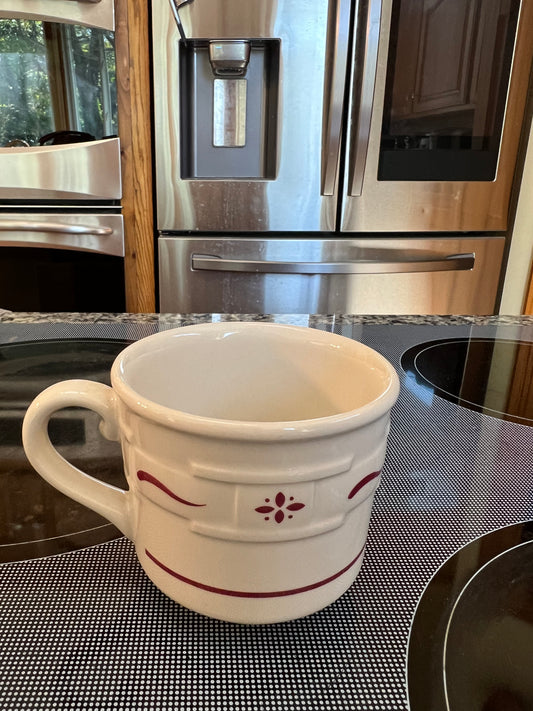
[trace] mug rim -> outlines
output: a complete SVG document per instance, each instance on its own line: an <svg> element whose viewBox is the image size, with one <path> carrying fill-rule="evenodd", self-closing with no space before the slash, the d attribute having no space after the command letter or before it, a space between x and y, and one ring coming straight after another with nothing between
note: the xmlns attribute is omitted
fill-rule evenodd
<svg viewBox="0 0 533 711"><path fill-rule="evenodd" d="M326 437L361 427L377 420L390 411L398 398L400 387L398 374L392 364L381 354L369 346L346 336L305 326L267 322L239 321L224 321L188 325L164 330L141 339L129 345L116 357L111 369L111 383L116 395L134 412L143 418L176 430L218 438L242 440L275 441ZM350 342L354 348L371 354L389 376L388 385L379 396L357 408L343 412L316 418L287 421L250 421L223 419L189 413L162 405L139 394L126 382L123 365L126 358L135 350L144 350L147 342L165 340L181 333L202 331L261 330L266 328L282 330L296 334L298 338L310 331L318 338L324 341ZM148 411L146 403L150 406Z"/></svg>

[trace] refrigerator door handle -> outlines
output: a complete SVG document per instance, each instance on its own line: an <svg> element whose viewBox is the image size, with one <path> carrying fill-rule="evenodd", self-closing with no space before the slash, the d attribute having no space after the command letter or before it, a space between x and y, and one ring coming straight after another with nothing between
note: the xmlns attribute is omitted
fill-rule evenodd
<svg viewBox="0 0 533 711"><path fill-rule="evenodd" d="M362 64L362 73L359 104L357 121L354 121L354 151L352 159L351 176L348 188L350 196L361 196L369 142L376 76L382 7L382 0L369 0L363 4L367 4L366 25L364 33L364 46ZM363 37L362 33L357 32L357 37Z"/></svg>
<svg viewBox="0 0 533 711"><path fill-rule="evenodd" d="M235 259L228 259L210 255L192 254L192 269L225 272L234 272L319 275L321 274L342 275L397 273L452 271L466 271L474 268L475 260L475 253L454 254L445 256L436 255L432 257L416 258L405 258L400 251L397 260L363 260L332 262L301 262Z"/></svg>
<svg viewBox="0 0 533 711"><path fill-rule="evenodd" d="M350 19L350 0L338 0L330 4L330 13L328 19L328 27L326 55L325 113L322 146L321 196L327 196L334 195L341 142L346 70L347 66Z"/></svg>

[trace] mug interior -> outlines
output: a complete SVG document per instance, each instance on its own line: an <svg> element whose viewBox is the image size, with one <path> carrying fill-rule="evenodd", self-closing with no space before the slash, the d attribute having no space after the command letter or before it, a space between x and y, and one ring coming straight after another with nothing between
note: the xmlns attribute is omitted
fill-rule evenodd
<svg viewBox="0 0 533 711"><path fill-rule="evenodd" d="M391 387L392 367L378 354L366 346L346 338L308 328L261 324L224 323L178 329L144 339L127 348L118 360L119 378L141 398L171 409L202 417L245 422L288 422L328 417L356 410L376 400Z"/></svg>

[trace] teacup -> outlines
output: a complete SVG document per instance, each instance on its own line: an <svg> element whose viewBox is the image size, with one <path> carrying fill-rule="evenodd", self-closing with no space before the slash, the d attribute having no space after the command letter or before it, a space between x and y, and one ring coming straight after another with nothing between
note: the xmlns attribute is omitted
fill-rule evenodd
<svg viewBox="0 0 533 711"><path fill-rule="evenodd" d="M183 327L152 335L128 346L116 359L111 370L112 387L85 380L62 381L46 389L30 405L23 424L23 444L29 460L40 475L64 493L106 517L134 542L139 562L152 582L169 597L192 610L218 619L241 623L275 623L308 615L334 602L354 581L362 564L372 504L385 456L391 408L398 397L399 383L395 369L382 355L355 340L311 328L252 322L224 322ZM128 491L122 490L95 479L67 462L51 444L46 430L50 416L60 408L78 406L94 410L102 417L101 430L107 439L121 440Z"/></svg>

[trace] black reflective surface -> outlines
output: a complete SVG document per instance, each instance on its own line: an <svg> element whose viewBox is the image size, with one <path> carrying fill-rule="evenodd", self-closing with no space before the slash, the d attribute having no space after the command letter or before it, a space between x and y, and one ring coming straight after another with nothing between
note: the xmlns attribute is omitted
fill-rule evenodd
<svg viewBox="0 0 533 711"><path fill-rule="evenodd" d="M530 669L533 656L533 523L529 522L505 527L474 540L456 553L434 575L421 598L413 620L409 642L407 665L409 706L412 711L525 711L533 708L533 676Z"/></svg>
<svg viewBox="0 0 533 711"><path fill-rule="evenodd" d="M26 459L21 442L22 421L27 407L36 395L52 383L73 378L87 379L109 384L109 372L114 359L130 342L125 340L91 340L80 339L14 343L0 345L0 562L49 555L106 541L121 535L115 528L99 515L60 493L37 474ZM79 408L67 408L54 415L50 422L50 437L64 457L86 472L115 486L126 487L119 443L106 441L98 431L100 418L96 413Z"/></svg>
<svg viewBox="0 0 533 711"><path fill-rule="evenodd" d="M426 395L428 390L439 396L466 407L498 418L526 424L533 423L533 343L521 341L478 338L458 338L421 343L405 351L401 359L401 363L408 376L425 389Z"/></svg>
<svg viewBox="0 0 533 711"><path fill-rule="evenodd" d="M527 672L533 657L533 541L529 541L503 553L485 565L468 583L457 602L449 623L444 654L446 695L450 709L460 709L467 703L470 708L486 711L501 708L523 710L533 708L533 676Z"/></svg>
<svg viewBox="0 0 533 711"><path fill-rule="evenodd" d="M2 308L18 311L36 311L61 312L70 310L76 312L96 312L111 311L119 313L125 309L124 262L123 257L70 250L42 248L29 250L25 247L5 245L2 249L2 259L0 263L0 302Z"/></svg>
<svg viewBox="0 0 533 711"><path fill-rule="evenodd" d="M392 12L386 88L378 173L378 180L488 181L495 179L520 2L516 0L507 2L451 0L444 2L423 3L418 0L394 0Z"/></svg>

